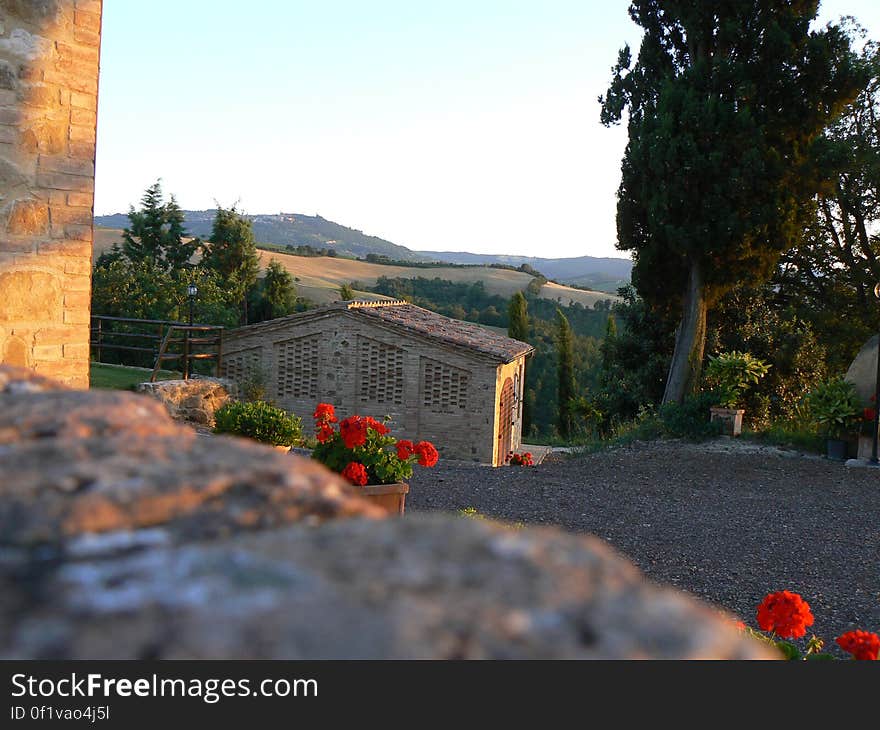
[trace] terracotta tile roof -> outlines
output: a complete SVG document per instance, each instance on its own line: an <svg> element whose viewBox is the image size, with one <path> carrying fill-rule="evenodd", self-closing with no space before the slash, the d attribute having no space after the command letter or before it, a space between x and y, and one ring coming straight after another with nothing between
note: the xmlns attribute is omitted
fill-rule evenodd
<svg viewBox="0 0 880 730"><path fill-rule="evenodd" d="M522 355L532 352L534 348L529 344L512 339L479 325L450 318L402 301L364 302L355 301L343 303L350 313L376 320L437 341L459 347L467 348L505 363L512 361Z"/></svg>

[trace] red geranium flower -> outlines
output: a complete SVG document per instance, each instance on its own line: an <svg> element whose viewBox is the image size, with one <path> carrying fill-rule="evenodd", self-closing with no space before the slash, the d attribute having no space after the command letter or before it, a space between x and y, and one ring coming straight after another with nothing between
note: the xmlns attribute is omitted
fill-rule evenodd
<svg viewBox="0 0 880 730"><path fill-rule="evenodd" d="M335 434L333 427L327 423L322 423L317 434L316 438L319 443L324 443L334 436Z"/></svg>
<svg viewBox="0 0 880 730"><path fill-rule="evenodd" d="M876 634L870 632L859 630L856 630L845 633L836 639L837 644L845 651L851 654L855 660L877 660L880 652L880 637Z"/></svg>
<svg viewBox="0 0 880 730"><path fill-rule="evenodd" d="M430 442L422 441L415 445L414 452L419 455L418 463L424 467L431 467L435 466L439 458L439 454L436 448Z"/></svg>
<svg viewBox="0 0 880 730"><path fill-rule="evenodd" d="M353 416L344 420L340 425L340 434L346 447L352 449L364 445L367 437L367 426L365 421L359 416Z"/></svg>
<svg viewBox="0 0 880 730"><path fill-rule="evenodd" d="M331 404L322 403L318 404L312 418L318 421L322 421L328 423L337 423L338 419L336 418L334 406Z"/></svg>
<svg viewBox="0 0 880 730"><path fill-rule="evenodd" d="M765 631L777 633L781 638L799 638L805 635L807 627L813 624L814 618L807 603L798 594L787 591L782 591L767 595L757 609L757 621L760 628Z"/></svg>
<svg viewBox="0 0 880 730"><path fill-rule="evenodd" d="M383 423L371 417L366 417L364 420L367 427L373 429L377 434L381 435L385 435L389 433L390 429Z"/></svg>
<svg viewBox="0 0 880 730"><path fill-rule="evenodd" d="M341 473L341 475L354 485L365 486L368 480L367 471L363 464L356 462L351 462L345 467Z"/></svg>
<svg viewBox="0 0 880 730"><path fill-rule="evenodd" d="M415 450L413 442L409 440L399 440L396 445L398 458L402 460L406 460L415 453Z"/></svg>
<svg viewBox="0 0 880 730"><path fill-rule="evenodd" d="M874 408L865 408L863 411L863 420L867 422L873 422L876 417L876 412Z"/></svg>

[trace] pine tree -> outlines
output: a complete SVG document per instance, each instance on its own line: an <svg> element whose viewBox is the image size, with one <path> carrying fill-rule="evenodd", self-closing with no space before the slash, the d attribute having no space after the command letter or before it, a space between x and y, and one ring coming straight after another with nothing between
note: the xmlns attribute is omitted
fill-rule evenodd
<svg viewBox="0 0 880 730"><path fill-rule="evenodd" d="M212 227L212 232L207 244L203 246L203 266L213 270L218 274L226 289L234 299L240 303L242 324L248 322L248 294L256 282L259 272L259 261L253 232L250 220L241 215L234 206L228 209L218 207Z"/></svg>
<svg viewBox="0 0 880 730"><path fill-rule="evenodd" d="M141 209L137 212L132 205L128 214L130 225L123 231L121 252L131 263L149 262L163 271L175 271L187 266L198 245L197 241L185 242L184 216L174 196L165 204L160 180L156 182L145 191L141 201Z"/></svg>
<svg viewBox="0 0 880 730"><path fill-rule="evenodd" d="M848 35L836 25L810 32L819 3L776 0L727 0L709 3L659 0L633 0L628 13L645 31L635 66L628 46L621 50L609 89L602 101L602 121L607 125L618 123L627 110L629 135L618 196L618 248L634 252L633 282L642 298L667 318L680 320L663 402L680 402L698 387L704 352L708 309L726 292L744 280L759 281L770 275L781 252L790 247L802 228L806 204L819 186L808 172L812 143L864 86L866 73L851 49Z"/></svg>
<svg viewBox="0 0 880 730"><path fill-rule="evenodd" d="M355 295L353 287L349 284L344 284L340 286L339 291L340 301L350 301L355 299Z"/></svg>
<svg viewBox="0 0 880 730"><path fill-rule="evenodd" d="M564 439L570 438L572 431L572 418L571 407L575 394L575 382L572 331L568 320L560 309L556 310L556 341L558 385L557 389L558 411L558 428L560 436Z"/></svg>

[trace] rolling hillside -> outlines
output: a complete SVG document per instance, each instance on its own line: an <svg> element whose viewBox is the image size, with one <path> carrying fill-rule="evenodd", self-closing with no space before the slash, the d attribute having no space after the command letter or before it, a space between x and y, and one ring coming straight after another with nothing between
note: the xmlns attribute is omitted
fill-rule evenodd
<svg viewBox="0 0 880 730"><path fill-rule="evenodd" d="M340 285L356 281L372 287L380 276L407 278L436 278L456 282L484 282L487 292L507 297L525 289L533 277L523 272L485 267L449 267L425 268L378 264L337 258L292 256L268 251L260 251L262 267L266 267L272 258L277 259L297 280L296 285L300 295L317 302L332 301L337 298L337 291ZM566 304L578 302L587 307L592 307L596 301L607 299L616 300L616 296L601 292L589 291L549 283L542 288L541 297Z"/></svg>
<svg viewBox="0 0 880 730"><path fill-rule="evenodd" d="M479 266L457 267L433 267L429 268L379 264L342 258L297 256L279 253L275 251L260 250L261 265L264 269L274 257L295 277L298 294L317 303L327 303L337 299L339 286L356 281L368 286L374 285L379 276L407 278L437 278L457 282L472 282L483 281L488 292L508 297L526 288L533 277L523 272ZM549 283L542 288L541 297L566 304L579 302L586 307L592 307L596 301L607 299L616 300L617 296L602 292L581 290ZM96 228L93 260L120 239L121 229ZM369 298L382 299L380 295L363 292L356 292Z"/></svg>
<svg viewBox="0 0 880 730"><path fill-rule="evenodd" d="M310 246L314 249L332 249L341 256L363 258L371 254L397 261L427 262L436 261L457 264L485 266L496 264L518 267L526 263L550 279L563 283L614 294L619 287L630 281L632 262L627 258L600 258L588 256L556 259L510 255L476 254L464 252L415 251L388 241L316 216L296 214L260 214L250 216L256 239L261 243L284 247ZM201 211L184 211L186 229L194 236L205 238L210 235L215 210ZM130 223L126 214L116 214L94 218L96 226L108 229L121 229Z"/></svg>
<svg viewBox="0 0 880 730"><path fill-rule="evenodd" d="M599 258L589 256L553 259L510 255L476 254L465 252L442 252L418 251L418 253L432 260L461 264L479 265L502 264L518 267L527 264L551 279L567 284L587 287L601 291L616 292L618 288L629 282L631 278L632 262L629 258Z"/></svg>
<svg viewBox="0 0 880 730"><path fill-rule="evenodd" d="M385 240L333 222L318 216L308 216L299 214L249 215L256 239L261 242L281 246L310 246L317 249L332 248L342 255L363 257L371 253L386 256L391 259L411 261L427 261L427 258L408 249ZM186 230L194 236L206 238L210 235L215 211L184 211ZM130 223L126 214L115 214L107 216L95 216L95 225L103 228L122 229Z"/></svg>

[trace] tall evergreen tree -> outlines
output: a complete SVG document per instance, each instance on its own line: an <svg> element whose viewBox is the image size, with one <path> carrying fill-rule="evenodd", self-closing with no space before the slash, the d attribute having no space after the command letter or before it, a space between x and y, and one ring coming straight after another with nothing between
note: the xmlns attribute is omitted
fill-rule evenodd
<svg viewBox="0 0 880 730"><path fill-rule="evenodd" d="M141 200L141 208L137 212L132 205L128 214L130 225L123 230L121 253L133 263L137 263L147 261L164 271L174 271L187 266L198 245L197 241L185 242L184 216L173 195L166 204L160 181L156 181L145 192Z"/></svg>
<svg viewBox="0 0 880 730"><path fill-rule="evenodd" d="M269 263L263 283L263 299L265 303L265 315L262 319L273 319L285 316L296 311L297 297L296 289L291 275L277 259L272 259Z"/></svg>
<svg viewBox="0 0 880 730"><path fill-rule="evenodd" d="M570 438L572 431L572 402L575 396L575 383L573 341L572 331L568 320L560 309L556 309L556 334L557 365L558 385L557 389L558 411L558 428L560 436L564 439Z"/></svg>
<svg viewBox="0 0 880 730"><path fill-rule="evenodd" d="M874 285L880 280L880 148L880 53L875 43L866 45L863 56L871 75L867 88L826 132L816 146L818 166L825 182L817 198L810 223L802 239L783 255L774 284L777 305L793 308L801 318L811 323L818 336L828 348L834 370L845 369L863 344L880 326L880 308L873 294Z"/></svg>
<svg viewBox="0 0 880 730"><path fill-rule="evenodd" d="M528 343L530 334L528 311L528 303L522 292L518 291L512 297L508 306L508 335L513 339ZM522 421L522 429L525 434L530 433L532 421L532 400L535 395L523 386Z"/></svg>
<svg viewBox="0 0 880 730"><path fill-rule="evenodd" d="M528 304L526 299L522 292L518 291L512 297L508 306L508 335L513 339L525 342L529 342L529 331Z"/></svg>
<svg viewBox="0 0 880 730"><path fill-rule="evenodd" d="M203 246L203 266L217 272L230 294L240 303L242 325L248 322L248 293L256 282L259 272L259 259L251 222L237 211L235 206L227 209L218 206L208 243Z"/></svg>
<svg viewBox="0 0 880 730"><path fill-rule="evenodd" d="M611 369L615 353L615 349L617 340L617 328L616 319L612 313L607 318L605 335L601 346L602 362L603 370L607 372Z"/></svg>
<svg viewBox="0 0 880 730"><path fill-rule="evenodd" d="M705 346L707 309L738 282L769 277L781 252L789 248L803 226L806 204L818 187L808 170L812 142L858 93L866 77L843 29L833 25L811 33L810 25L817 15L818 0L724 0L710 3L687 0L633 0L629 16L645 31L635 66L628 46L621 50L609 89L602 100L601 120L607 125L618 123L627 110L629 135L618 196L618 248L634 252L633 283L649 305L680 321L663 400L679 402L698 387Z"/></svg>

